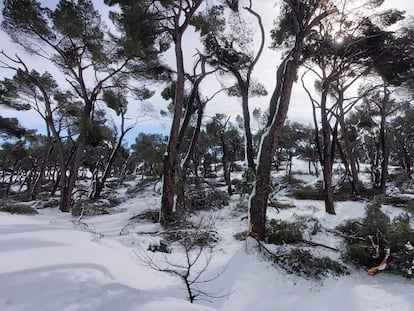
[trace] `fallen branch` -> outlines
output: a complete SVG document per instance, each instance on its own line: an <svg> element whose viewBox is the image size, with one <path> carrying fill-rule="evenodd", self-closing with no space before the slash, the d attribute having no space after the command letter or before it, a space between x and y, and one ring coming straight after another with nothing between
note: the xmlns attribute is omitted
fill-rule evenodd
<svg viewBox="0 0 414 311"><path fill-rule="evenodd" d="M366 241L366 238L361 237L357 236L349 235L345 234L340 231L331 229L327 229L326 231L334 234L344 238L347 239L353 240Z"/></svg>
<svg viewBox="0 0 414 311"><path fill-rule="evenodd" d="M300 241L311 246L318 246L326 248L331 250L336 251L337 251L338 253L339 249L326 245L319 243L308 240L301 239L303 240Z"/></svg>

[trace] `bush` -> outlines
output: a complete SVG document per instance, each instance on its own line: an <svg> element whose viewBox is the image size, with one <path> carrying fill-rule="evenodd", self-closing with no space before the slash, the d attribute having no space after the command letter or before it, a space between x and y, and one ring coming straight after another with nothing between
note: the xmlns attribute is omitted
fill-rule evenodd
<svg viewBox="0 0 414 311"><path fill-rule="evenodd" d="M255 180L255 175L251 170L247 170L243 173L242 178L242 180L234 186L236 186L236 191L242 196L251 194L253 188L253 184Z"/></svg>
<svg viewBox="0 0 414 311"><path fill-rule="evenodd" d="M292 244L300 242L309 235L316 235L320 231L321 227L320 223L317 219L311 218L304 216L296 216L294 220L291 222L281 220L277 220L273 219L268 222L266 230L267 234L267 243L279 245L286 244Z"/></svg>
<svg viewBox="0 0 414 311"><path fill-rule="evenodd" d="M314 188L310 186L305 186L307 187L301 187L293 192L292 195L295 199L302 200L319 200L323 199L323 197L319 189Z"/></svg>
<svg viewBox="0 0 414 311"><path fill-rule="evenodd" d="M348 246L347 253L343 255L345 260L353 263L354 265L359 266L368 267L370 266L371 258L371 254L369 248L360 244L352 244Z"/></svg>
<svg viewBox="0 0 414 311"><path fill-rule="evenodd" d="M192 184L187 186L185 192L185 203L187 208L191 210L198 210L219 209L229 204L229 197L227 193L218 189L206 183L202 183L197 185Z"/></svg>
<svg viewBox="0 0 414 311"><path fill-rule="evenodd" d="M390 242L391 248L391 263L389 266L389 270L396 274L402 275L408 278L413 277L414 271L414 251L409 249L406 245L414 245L414 231L410 225L410 218L406 213L397 217L391 222L388 216L383 213L380 208L380 202L376 202L366 208L365 217L360 221L349 221L337 227L338 230L344 233L347 237L346 241L348 246L343 254L343 258L357 266L366 268L370 266L372 246L371 241L367 238L378 230L382 232L385 238Z"/></svg>
<svg viewBox="0 0 414 311"><path fill-rule="evenodd" d="M267 243L280 245L285 244L297 243L303 240L302 231L306 228L302 222L298 221L289 222L285 221L272 219L268 222L266 230L267 234Z"/></svg>
<svg viewBox="0 0 414 311"><path fill-rule="evenodd" d="M234 238L235 239L239 241L243 241L246 240L247 236L247 232L246 231L242 231L242 232L235 233L233 236Z"/></svg>
<svg viewBox="0 0 414 311"><path fill-rule="evenodd" d="M8 204L0 209L1 212L7 212L13 214L38 214L38 211L35 209L29 206L20 204Z"/></svg>
<svg viewBox="0 0 414 311"><path fill-rule="evenodd" d="M160 212L157 208L157 210L153 210L150 209L146 210L145 210L139 214L128 219L131 221L140 220L145 220L149 221L153 223L158 223L159 221L159 216Z"/></svg>
<svg viewBox="0 0 414 311"><path fill-rule="evenodd" d="M105 207L105 203L99 202L101 201L95 202L88 200L78 200L74 205L71 210L72 216L78 217L79 216L95 216L100 215L109 214Z"/></svg>

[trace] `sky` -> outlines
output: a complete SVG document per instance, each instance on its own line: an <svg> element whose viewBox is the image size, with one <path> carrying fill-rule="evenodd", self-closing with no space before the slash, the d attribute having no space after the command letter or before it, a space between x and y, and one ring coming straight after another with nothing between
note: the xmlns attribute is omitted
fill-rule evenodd
<svg viewBox="0 0 414 311"><path fill-rule="evenodd" d="M281 51L270 50L270 30L277 15L281 1L269 0L254 1L253 8L261 15L266 34L265 48L261 57L254 70L253 77L262 83L268 91L269 95L262 97L250 99L250 112L255 108L261 108L264 112L268 107L269 101L276 82L276 71L281 61ZM134 102L129 104L128 119L129 124L137 123L135 128L125 137L130 144L140 132L151 133L160 133L168 135L171 122L171 118L161 118L158 112L166 109L168 102L162 99L159 93L162 88L162 85L152 85L147 82L147 86L154 88L157 93L148 101L153 107L154 113L141 118L142 114L141 104ZM294 85L288 116L288 119L308 125L312 125L312 109L308 98L300 83ZM235 123L236 115L242 115L240 99L236 98L229 98L223 94L215 97L207 106L205 114L205 122L217 113L223 113L231 117L231 122ZM2 42L2 50L12 55L17 54L23 58L31 67L39 71L48 70L58 77L60 72L49 64L24 52L10 40L6 33L0 30L0 42ZM21 113L0 107L0 114L4 117L12 117L17 116L22 124L29 128L36 128L41 134L45 132L43 121L32 111ZM184 35L184 55L186 63L186 68L189 72L194 62L195 47L202 48L199 44L198 37L194 32L190 31ZM410 0L386 0L382 8L395 8L407 11L407 15L414 15L414 3ZM220 87L215 77L211 77L201 85L202 94L206 97L211 97ZM93 0L105 19L110 9L104 5L102 1ZM174 55L170 50L164 57L165 62L174 66ZM0 78L11 77L11 72L0 68ZM40 1L51 8L55 7L56 0ZM253 120L252 125L253 130L257 129L258 125ZM260 37L258 30L254 35L254 40ZM119 125L119 121L115 116L114 123ZM64 79L61 78L57 80L64 83ZM0 8L4 8L2 2ZM224 77L219 77L222 81ZM309 85L313 85L311 80Z"/></svg>

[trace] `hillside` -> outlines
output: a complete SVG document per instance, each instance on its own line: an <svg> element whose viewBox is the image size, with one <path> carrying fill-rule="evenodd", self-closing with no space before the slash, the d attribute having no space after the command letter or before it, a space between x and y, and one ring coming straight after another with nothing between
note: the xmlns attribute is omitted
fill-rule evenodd
<svg viewBox="0 0 414 311"><path fill-rule="evenodd" d="M307 279L288 273L277 264L273 264L258 250L256 241L251 239L247 242L236 240L232 235L246 230L247 220L240 206L241 200L238 195L233 195L229 205L219 209L195 212L190 215L193 225L207 220L214 235L211 261L199 280L213 280L200 284L198 289L218 298L208 297L189 304L184 284L179 277L149 268L149 259L160 264L181 262L185 255L176 243L169 244L171 253L149 252L149 246L159 245L164 238L162 226L144 217L138 217L145 211L157 209L160 203L160 197L151 185L134 197L128 198L125 193L125 188L118 189L118 195L125 200L107 215L75 217L54 208L38 209L39 215L23 215L0 213L0 310L8 311L27 310L35 311L60 310L137 310L141 311L164 310L253 310L257 311L278 310L390 310L409 311L414 310L414 284L412 280L394 275L387 271L373 276L346 263L349 274L341 277L329 275L318 280ZM278 210L271 208L267 211L270 219L291 220L299 216L319 221L320 230L309 238L314 242L340 249L344 244L344 240L330 231L345 220L362 218L368 202L344 201L336 203L337 216L327 216L322 201L310 200L297 200L287 196L284 189L277 194L278 202L288 203L291 207ZM341 261L339 252L320 247L301 245L302 249L307 249L317 256L325 256ZM392 219L404 210L390 205L382 205L382 211ZM210 258L202 256L193 271L205 268L204 261ZM294 171L299 173L302 163L296 159ZM312 177L302 174L297 176L312 183ZM286 250L291 246L285 245L280 248Z"/></svg>

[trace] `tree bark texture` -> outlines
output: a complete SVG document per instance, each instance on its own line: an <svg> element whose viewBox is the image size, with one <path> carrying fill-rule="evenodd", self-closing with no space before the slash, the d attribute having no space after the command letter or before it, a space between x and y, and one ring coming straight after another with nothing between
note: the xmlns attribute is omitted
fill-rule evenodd
<svg viewBox="0 0 414 311"><path fill-rule="evenodd" d="M259 158L256 173L256 182L249 203L249 234L262 241L265 239L265 225L267 205L269 194L269 190L271 183L271 168L274 152L278 145L281 136L284 123L286 119L291 95L292 87L295 80L298 67L298 61L301 49L299 47L291 58L290 54L282 64L283 67L279 67L277 74L283 80L278 82L272 97L270 105L275 112L273 120L267 128L262 138L261 147L258 158Z"/></svg>
<svg viewBox="0 0 414 311"><path fill-rule="evenodd" d="M175 191L174 187L175 181L176 166L178 163L178 153L177 146L180 129L180 125L184 103L184 86L185 82L184 71L184 63L182 47L182 37L181 33L176 34L175 47L175 53L177 65L177 76L175 97L174 112L169 139L166 152L163 161L163 184L160 217L160 223L166 223L171 218L174 208L174 197Z"/></svg>

